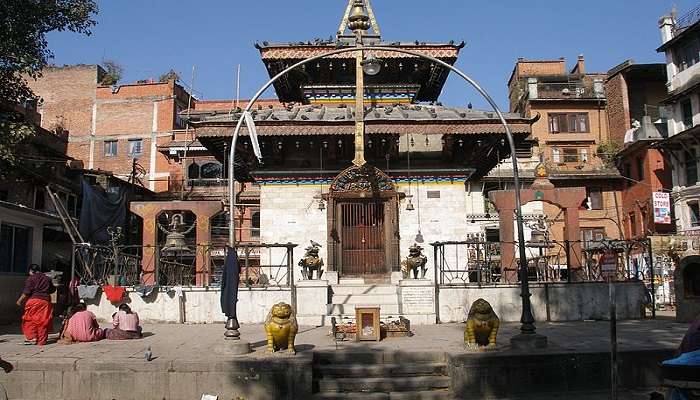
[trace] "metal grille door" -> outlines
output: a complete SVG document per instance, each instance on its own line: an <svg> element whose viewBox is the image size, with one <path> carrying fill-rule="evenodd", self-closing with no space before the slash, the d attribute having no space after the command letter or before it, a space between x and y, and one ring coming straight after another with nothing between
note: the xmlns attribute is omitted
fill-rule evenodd
<svg viewBox="0 0 700 400"><path fill-rule="evenodd" d="M341 204L342 239L342 276L382 275L387 272L386 264L384 218L384 204L375 202L354 202Z"/></svg>

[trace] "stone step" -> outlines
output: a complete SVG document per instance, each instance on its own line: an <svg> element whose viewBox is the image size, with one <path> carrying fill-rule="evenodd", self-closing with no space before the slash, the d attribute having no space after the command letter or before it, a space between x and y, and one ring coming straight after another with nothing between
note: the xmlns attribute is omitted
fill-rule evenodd
<svg viewBox="0 0 700 400"><path fill-rule="evenodd" d="M317 366L330 364L335 365L355 365L359 364L363 365L372 364L397 364L446 363L446 358L445 353L436 351L432 352L385 351L348 351L321 350L313 352L313 357L314 365Z"/></svg>
<svg viewBox="0 0 700 400"><path fill-rule="evenodd" d="M446 390L438 390L436 391L395 392L383 393L319 393L314 395L311 399L318 400L452 400L454 398L451 392Z"/></svg>
<svg viewBox="0 0 700 400"><path fill-rule="evenodd" d="M443 376L447 374L447 365L444 363L411 363L409 364L342 364L316 365L314 368L314 375L320 378L331 377L389 377L412 376Z"/></svg>
<svg viewBox="0 0 700 400"><path fill-rule="evenodd" d="M437 389L448 389L450 385L450 378L446 376L419 376L415 377L392 377L370 378L325 378L318 381L319 392L323 393L330 392L365 392L372 393L376 392L425 391L429 391Z"/></svg>
<svg viewBox="0 0 700 400"><path fill-rule="evenodd" d="M355 313L356 307L361 307L367 304L347 304L336 303L332 304L329 304L328 307L327 315L334 316L348 316L355 317ZM375 303L371 306L380 306L380 317L382 318L386 317L390 315L398 315L400 311L398 304L387 304Z"/></svg>
<svg viewBox="0 0 700 400"><path fill-rule="evenodd" d="M332 304L342 304L365 305L397 304L398 304L398 295L394 293L395 294L334 294L332 297Z"/></svg>
<svg viewBox="0 0 700 400"><path fill-rule="evenodd" d="M397 295L398 291L398 287L394 285L378 284L365 284L359 285L355 284L349 285L344 284L342 285L332 285L332 291L334 295L350 295L371 294L375 294L379 295L384 294L390 294Z"/></svg>

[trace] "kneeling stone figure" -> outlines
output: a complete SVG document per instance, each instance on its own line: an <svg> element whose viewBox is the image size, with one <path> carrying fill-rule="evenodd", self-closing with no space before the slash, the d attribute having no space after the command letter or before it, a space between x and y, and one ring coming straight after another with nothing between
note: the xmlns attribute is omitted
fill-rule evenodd
<svg viewBox="0 0 700 400"><path fill-rule="evenodd" d="M298 325L292 307L288 304L282 302L274 305L269 313L265 323L265 327L268 350L273 353L279 350L286 349L292 354L296 354L294 343L295 337L298 331Z"/></svg>
<svg viewBox="0 0 700 400"><path fill-rule="evenodd" d="M469 311L464 337L465 343L471 346L482 346L495 347L498 330L500 325L500 321L490 304L485 300L480 298L473 303Z"/></svg>

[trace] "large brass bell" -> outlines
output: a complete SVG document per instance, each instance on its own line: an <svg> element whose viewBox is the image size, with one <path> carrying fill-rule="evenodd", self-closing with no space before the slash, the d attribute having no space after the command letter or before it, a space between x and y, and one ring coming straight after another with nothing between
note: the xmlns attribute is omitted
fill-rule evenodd
<svg viewBox="0 0 700 400"><path fill-rule="evenodd" d="M159 224L159 228L166 234L165 243L162 249L162 253L171 255L191 252L190 248L187 246L185 238L188 233L194 228L194 224L189 229L185 229L184 218L183 214L174 214L169 225L169 230Z"/></svg>
<svg viewBox="0 0 700 400"><path fill-rule="evenodd" d="M162 251L166 253L176 253L191 252L185 241L185 235L181 233L177 232L169 232L166 237L164 247L163 245Z"/></svg>

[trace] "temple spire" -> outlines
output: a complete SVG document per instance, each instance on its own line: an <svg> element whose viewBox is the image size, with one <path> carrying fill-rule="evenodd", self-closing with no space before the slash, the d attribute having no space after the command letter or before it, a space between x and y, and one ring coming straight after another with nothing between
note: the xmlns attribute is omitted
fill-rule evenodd
<svg viewBox="0 0 700 400"><path fill-rule="evenodd" d="M351 17L355 7L363 7L365 10L369 18L370 28L363 36L370 38L379 39L381 38L381 32L373 11L370 0L348 0L348 5L342 19L337 33L337 37L339 40L346 39L353 39L355 36L348 26L351 21Z"/></svg>

